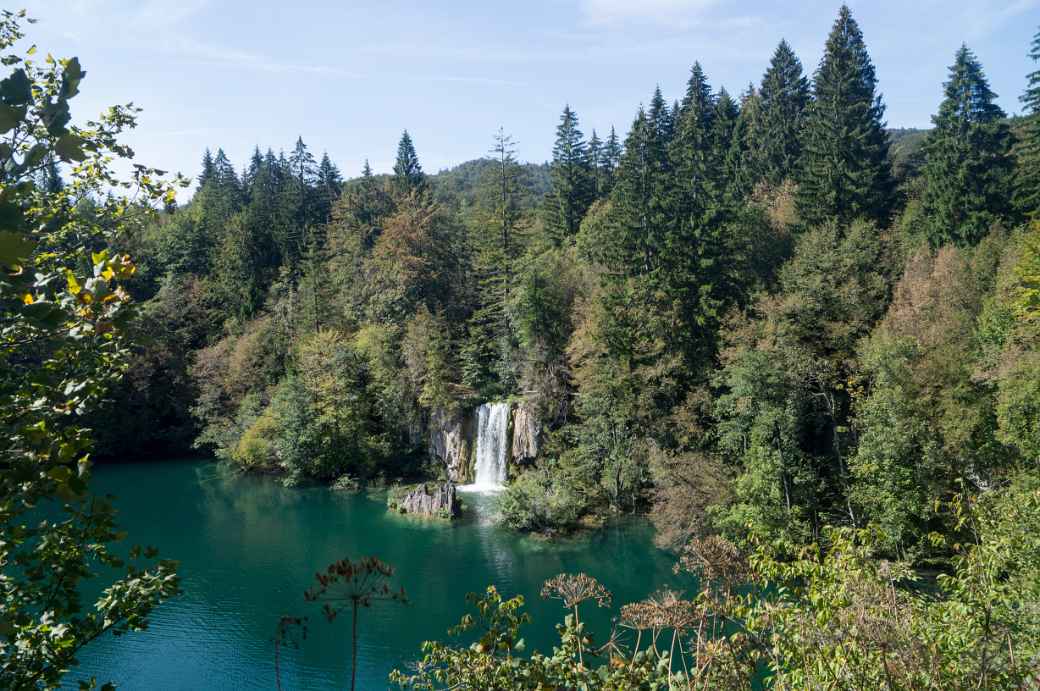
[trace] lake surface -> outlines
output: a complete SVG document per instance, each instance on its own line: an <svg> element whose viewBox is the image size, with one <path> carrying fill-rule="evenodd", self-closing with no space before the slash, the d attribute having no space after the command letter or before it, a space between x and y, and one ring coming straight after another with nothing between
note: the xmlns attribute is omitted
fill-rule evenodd
<svg viewBox="0 0 1040 691"><path fill-rule="evenodd" d="M471 517L454 523L428 522L389 513L381 497L335 493L325 488L285 489L274 479L235 476L216 464L197 461L167 461L98 466L94 478L96 492L116 494L121 527L129 532L128 543L157 546L164 557L179 560L183 594L155 610L150 631L99 640L80 655L81 666L68 677L69 682L93 675L127 690L275 688L273 635L280 615L309 616L309 633L298 649L282 651L282 682L285 689L344 689L349 683L349 614L330 625L303 596L317 570L338 559L375 555L398 568L394 582L404 587L411 604L380 603L361 613L358 688L386 689L389 671L419 657L422 640L447 638L447 631L467 610L465 595L494 583L505 596L523 594L535 622L525 631L529 649L549 650L555 637L553 625L563 618L560 603L539 599L542 581L561 572L588 572L614 592L614 611L582 611L601 639L609 631L609 618L622 603L641 599L660 586L677 584L670 557L653 546L651 529L644 521L626 521L582 537L552 542L519 535L494 525L494 497L463 494L473 509Z"/></svg>

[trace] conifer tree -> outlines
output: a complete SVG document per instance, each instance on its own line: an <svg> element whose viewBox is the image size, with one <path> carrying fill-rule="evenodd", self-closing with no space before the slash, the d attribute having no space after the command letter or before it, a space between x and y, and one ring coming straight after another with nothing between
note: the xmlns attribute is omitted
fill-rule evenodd
<svg viewBox="0 0 1040 691"><path fill-rule="evenodd" d="M263 164L263 156L258 146L255 146L249 162L242 176L242 184L244 193L247 198L252 194L252 188L260 169Z"/></svg>
<svg viewBox="0 0 1040 691"><path fill-rule="evenodd" d="M859 27L847 6L843 5L826 43L824 55L814 77L814 100L807 115L802 145L803 153L798 179L798 206L802 219L812 225L832 220L844 226L859 217L884 222L889 215L893 185L888 153L889 144L883 120L884 106L876 90L877 79Z"/></svg>
<svg viewBox="0 0 1040 691"><path fill-rule="evenodd" d="M930 240L935 247L951 242L963 245L973 245L987 233L991 224L1009 211L1010 181L1012 162L1010 155L1010 133L1004 120L1005 114L997 104L979 62L965 44L956 53L944 91L945 97L933 119L934 128L929 134L925 145L924 188L923 203L928 220Z"/></svg>
<svg viewBox="0 0 1040 691"><path fill-rule="evenodd" d="M663 244L669 217L668 205L671 176L667 152L667 143L662 140L660 130L648 117L645 109L640 108L628 134L612 194L612 223L605 225L606 235L591 238L579 247L594 259L608 268L611 275L619 278L646 275L658 270L659 251Z"/></svg>
<svg viewBox="0 0 1040 691"><path fill-rule="evenodd" d="M332 162L327 153L324 153L317 169L315 184L315 222L323 224L330 220L332 206L342 190L343 181L339 169Z"/></svg>
<svg viewBox="0 0 1040 691"><path fill-rule="evenodd" d="M393 188L398 195L405 195L425 191L428 183L425 174L422 169L413 143L409 133L405 129L399 142L396 161L393 170Z"/></svg>
<svg viewBox="0 0 1040 691"><path fill-rule="evenodd" d="M781 41L774 53L769 68L763 76L760 93L761 113L762 118L760 136L755 147L761 159L761 174L770 185L778 185L786 178L795 176L801 155L801 134L805 113L811 99L808 79L803 74L802 64L786 41Z"/></svg>
<svg viewBox="0 0 1040 691"><path fill-rule="evenodd" d="M740 175L739 169L741 148L737 139L741 134L737 127L741 117L739 107L726 90L721 88L715 100L715 110L711 135L712 151L712 159L719 170L717 192L725 214L728 215L735 210L743 196L734 194L740 187L733 185L732 180Z"/></svg>
<svg viewBox="0 0 1040 691"><path fill-rule="evenodd" d="M622 155L622 148L614 127L612 125L610 134L605 143L604 148L599 176L601 180L602 194L605 196L609 195L613 188L617 171Z"/></svg>
<svg viewBox="0 0 1040 691"><path fill-rule="evenodd" d="M292 176L296 179L301 187L309 186L313 184L317 176L317 165L313 156L302 139L302 137L298 137L297 141L294 146L293 152L289 155L288 163Z"/></svg>
<svg viewBox="0 0 1040 691"><path fill-rule="evenodd" d="M468 338L463 349L463 382L488 397L508 394L515 382L517 360L516 340L510 327L507 302L514 283L514 264L522 249L517 229L521 219L520 200L520 185L521 169L516 160L514 139L500 128L494 138L494 145L489 153L494 165L480 179L470 243L479 303L468 323Z"/></svg>
<svg viewBox="0 0 1040 691"><path fill-rule="evenodd" d="M766 175L762 165L761 146L762 118L761 98L753 85L749 84L747 89L742 95L739 110L732 137L730 150L727 154L724 168L725 174L725 194L728 199L735 200L746 198Z"/></svg>
<svg viewBox="0 0 1040 691"><path fill-rule="evenodd" d="M240 182L232 164L221 147L212 161L212 172L211 177L213 182L221 189L221 193L225 195L231 200L236 203L239 201L242 193Z"/></svg>
<svg viewBox="0 0 1040 691"><path fill-rule="evenodd" d="M698 62L692 68L685 96L680 106L678 120L675 124L675 134L670 146L671 165L675 172L675 193L672 213L677 223L684 225L686 235L694 231L694 227L711 222L711 215L718 210L721 161L717 157L718 152L713 141L713 127L716 115L716 103L706 76Z"/></svg>
<svg viewBox="0 0 1040 691"><path fill-rule="evenodd" d="M588 158L593 177L594 191L594 196L598 199L601 195L601 190L599 174L602 162L603 152L603 143L594 128L588 143Z"/></svg>
<svg viewBox="0 0 1040 691"><path fill-rule="evenodd" d="M567 105L560 117L550 170L552 188L545 201L546 229L551 240L557 244L576 235L581 222L594 197L594 181L586 143L580 130L577 115Z"/></svg>
<svg viewBox="0 0 1040 691"><path fill-rule="evenodd" d="M214 164L212 155L208 146L204 152L202 163L202 169L200 174L197 179L200 188L208 182L214 177Z"/></svg>
<svg viewBox="0 0 1040 691"><path fill-rule="evenodd" d="M1018 153L1018 163L1015 182L1014 201L1016 210L1024 216L1035 219L1040 215L1040 67L1027 76L1028 82L1026 92L1019 98L1025 107L1028 119L1024 128L1022 140ZM1040 30L1033 37L1029 56L1035 63L1040 63Z"/></svg>

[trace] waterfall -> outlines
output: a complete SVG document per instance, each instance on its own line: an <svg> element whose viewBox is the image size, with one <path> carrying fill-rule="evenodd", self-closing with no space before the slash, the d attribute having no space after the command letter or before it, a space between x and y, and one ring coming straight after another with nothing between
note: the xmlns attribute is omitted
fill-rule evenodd
<svg viewBox="0 0 1040 691"><path fill-rule="evenodd" d="M500 491L507 477L507 466L510 447L508 436L509 417L511 406L507 403L486 403L477 408L477 430L475 456L475 480L473 484L464 486L459 489L473 491Z"/></svg>

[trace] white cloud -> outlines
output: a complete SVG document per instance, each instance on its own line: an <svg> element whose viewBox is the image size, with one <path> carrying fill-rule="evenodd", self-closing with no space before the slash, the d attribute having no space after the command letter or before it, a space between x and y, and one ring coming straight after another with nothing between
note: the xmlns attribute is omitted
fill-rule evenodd
<svg viewBox="0 0 1040 691"><path fill-rule="evenodd" d="M580 0L581 10L587 22L597 25L610 25L636 22L668 24L678 22L684 24L696 18L706 10L717 4L719 0Z"/></svg>
<svg viewBox="0 0 1040 691"><path fill-rule="evenodd" d="M341 69L335 66L281 61L255 53L198 41L183 35L172 34L166 36L162 46L165 51L187 59L209 64L273 73L287 73L326 75L347 78L360 78L361 75Z"/></svg>

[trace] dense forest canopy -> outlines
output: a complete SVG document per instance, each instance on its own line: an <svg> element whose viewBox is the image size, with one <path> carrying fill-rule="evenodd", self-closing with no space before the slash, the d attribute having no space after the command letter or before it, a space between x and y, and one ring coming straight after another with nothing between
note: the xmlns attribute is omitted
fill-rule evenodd
<svg viewBox="0 0 1040 691"><path fill-rule="evenodd" d="M122 333L132 348L124 377L113 378L75 418L94 433L100 454L177 453L196 448L248 472L278 475L285 483L392 483L450 475L429 437L486 401L510 401L535 422L539 452L514 464L500 506L503 522L518 530L555 534L593 525L618 513L648 513L661 546L681 552L686 568L707 575L699 604L746 628L732 638L733 667L706 653L698 688L741 688L766 664L780 689L830 684L812 655L834 655L846 689L887 682L889 688L1018 687L1035 671L1037 630L1013 603L1037 600L1040 408L1040 69L1028 75L1023 118L1010 119L996 104L982 65L968 46L952 46L950 71L929 131L888 130L875 68L857 20L842 6L815 70L807 71L787 41L780 41L760 82L731 95L694 62L685 92L672 98L655 89L625 131L585 132L575 108L564 105L548 165L521 164L508 132L494 134L487 157L432 175L422 169L421 143L402 133L392 174L350 177L299 139L287 152L258 148L243 166L217 148L204 152L194 196L93 241L130 252L136 267L120 276L120 298L139 306ZM551 680L585 672L577 608L563 628L563 656L495 667L496 653L430 645L425 672L396 677L404 685L485 684L465 671L485 662L507 689L525 674ZM797 584L799 596L777 610L710 583L715 558L740 567L739 582ZM107 208L97 195L61 210L77 223L120 224L125 210ZM842 658L842 638L813 639L813 617L821 629L876 625L894 638L854 629L863 659ZM18 173L47 199L62 199L62 177L53 165ZM650 684L656 663L635 656L613 684ZM942 572L934 599L896 588L925 570ZM49 144L60 160L78 161L81 133ZM25 373L14 336L5 349L5 382ZM520 606L489 591L483 606L503 617ZM16 315L35 300L5 293L5 313ZM156 584L139 598L142 607L164 595ZM1030 56L1040 62L1040 34Z"/></svg>

